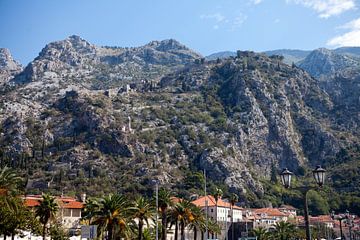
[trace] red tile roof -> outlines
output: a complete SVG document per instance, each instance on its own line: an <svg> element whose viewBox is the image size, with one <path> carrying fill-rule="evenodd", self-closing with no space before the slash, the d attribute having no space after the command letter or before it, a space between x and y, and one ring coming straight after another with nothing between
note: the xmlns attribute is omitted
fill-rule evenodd
<svg viewBox="0 0 360 240"><path fill-rule="evenodd" d="M210 207L216 206L216 202L214 197L211 195L207 195L209 196L204 197L206 196L201 197L198 199L192 202L194 204L197 206L201 207L205 207L206 205L206 199L207 201L207 206ZM218 207L222 207L229 208L231 207L231 203L225 201L220 198L219 197L217 204ZM237 207L239 206L234 205L234 209L236 209L241 210L243 208Z"/></svg>
<svg viewBox="0 0 360 240"><path fill-rule="evenodd" d="M61 197L55 197L60 207L60 208L75 209L81 209L85 206L84 205L83 203L78 201L74 198L70 197L63 197L59 196ZM34 207L40 205L40 203L42 200L42 196L38 195L29 195L23 197L24 201L24 205L27 207Z"/></svg>
<svg viewBox="0 0 360 240"><path fill-rule="evenodd" d="M34 207L40 205L40 200L30 199L25 199L24 201L24 205L27 207Z"/></svg>
<svg viewBox="0 0 360 240"><path fill-rule="evenodd" d="M288 216L288 214L282 213L279 209L275 208L262 208L258 209L254 209L254 213L260 215L262 214L266 214L268 216L273 216L284 217Z"/></svg>
<svg viewBox="0 0 360 240"><path fill-rule="evenodd" d="M279 209L290 210L294 211L297 210L296 208L290 205L281 205L279 208Z"/></svg>

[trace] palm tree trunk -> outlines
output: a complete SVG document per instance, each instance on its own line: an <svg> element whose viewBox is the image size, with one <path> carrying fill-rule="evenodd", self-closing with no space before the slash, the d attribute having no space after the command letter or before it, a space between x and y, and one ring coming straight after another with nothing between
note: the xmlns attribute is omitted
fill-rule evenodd
<svg viewBox="0 0 360 240"><path fill-rule="evenodd" d="M216 204L215 213L215 217L216 225L218 222L218 212L217 214L218 206L218 199L216 199ZM217 232L215 235L215 238L217 238Z"/></svg>
<svg viewBox="0 0 360 240"><path fill-rule="evenodd" d="M4 240L6 240L6 236L7 237L5 233L4 235Z"/></svg>
<svg viewBox="0 0 360 240"><path fill-rule="evenodd" d="M233 204L231 207L231 221L232 235L232 240L234 240L234 228L233 213Z"/></svg>
<svg viewBox="0 0 360 240"><path fill-rule="evenodd" d="M175 221L175 240L178 240L178 221Z"/></svg>
<svg viewBox="0 0 360 240"><path fill-rule="evenodd" d="M42 236L43 234L42 238L43 236L43 240L45 240L46 236L46 222L43 226Z"/></svg>
<svg viewBox="0 0 360 240"><path fill-rule="evenodd" d="M194 240L197 240L197 229L198 228L194 227Z"/></svg>
<svg viewBox="0 0 360 240"><path fill-rule="evenodd" d="M15 238L15 233L12 233L11 236L11 240L14 240Z"/></svg>
<svg viewBox="0 0 360 240"><path fill-rule="evenodd" d="M108 227L108 240L112 240L113 238L113 228L112 224L109 224Z"/></svg>
<svg viewBox="0 0 360 240"><path fill-rule="evenodd" d="M184 229L185 231L185 226L183 222L181 222L180 225L181 236L181 240L185 240L185 234Z"/></svg>
<svg viewBox="0 0 360 240"><path fill-rule="evenodd" d="M204 231L201 231L201 240L204 240Z"/></svg>
<svg viewBox="0 0 360 240"><path fill-rule="evenodd" d="M166 233L167 228L166 230L167 224L167 213L166 213L167 211L165 207L163 210L162 208L162 233L161 240L166 240L167 238L167 231Z"/></svg>
<svg viewBox="0 0 360 240"><path fill-rule="evenodd" d="M143 228L143 224L142 220L139 220L138 233L138 240L142 240L142 234Z"/></svg>

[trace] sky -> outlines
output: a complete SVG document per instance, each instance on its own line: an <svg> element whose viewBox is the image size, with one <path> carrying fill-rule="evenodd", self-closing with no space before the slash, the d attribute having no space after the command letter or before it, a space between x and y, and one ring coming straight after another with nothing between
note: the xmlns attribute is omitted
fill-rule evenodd
<svg viewBox="0 0 360 240"><path fill-rule="evenodd" d="M215 52L224 51L248 50L261 51L279 49L296 49L311 50L321 47L334 48L344 46L360 46L360 0L0 0L0 47L8 48L15 59L25 65L35 58L41 50L47 43L64 39L71 35L78 35L93 44L100 45L127 47L143 45L153 40L160 40L172 38L177 40L205 56Z"/></svg>

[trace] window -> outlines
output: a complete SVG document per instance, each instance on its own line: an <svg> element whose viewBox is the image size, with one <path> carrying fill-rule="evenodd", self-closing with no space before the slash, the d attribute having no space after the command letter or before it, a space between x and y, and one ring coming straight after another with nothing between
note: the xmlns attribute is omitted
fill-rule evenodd
<svg viewBox="0 0 360 240"><path fill-rule="evenodd" d="M211 209L211 212L213 212L213 209Z"/></svg>
<svg viewBox="0 0 360 240"><path fill-rule="evenodd" d="M71 209L63 209L63 216L66 217L71 217Z"/></svg>
<svg viewBox="0 0 360 240"><path fill-rule="evenodd" d="M81 214L80 209L72 209L72 217L81 217Z"/></svg>

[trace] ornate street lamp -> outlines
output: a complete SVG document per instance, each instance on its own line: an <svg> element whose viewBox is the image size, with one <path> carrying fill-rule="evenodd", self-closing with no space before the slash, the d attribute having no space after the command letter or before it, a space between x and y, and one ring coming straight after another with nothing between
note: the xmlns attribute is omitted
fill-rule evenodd
<svg viewBox="0 0 360 240"><path fill-rule="evenodd" d="M325 174L326 170L322 168L322 167L318 165L315 169L314 171L313 169L313 175L316 182L319 186L320 187L322 187L324 183L325 179Z"/></svg>
<svg viewBox="0 0 360 240"><path fill-rule="evenodd" d="M293 174L293 173L286 168L281 172L281 175L280 173L282 183L285 188L289 188L291 184L291 178Z"/></svg>
<svg viewBox="0 0 360 240"><path fill-rule="evenodd" d="M310 228L309 219L308 208L307 195L308 191L312 189L310 186L298 188L296 188L302 192L304 201L304 216L306 231L306 238L307 240L311 240ZM319 187L322 187L324 183L325 179L325 174L326 170L322 168L320 167L322 166L317 166L313 171L313 175L316 182ZM286 188L290 188L291 184L291 180L293 173L286 168L280 174L282 185Z"/></svg>
<svg viewBox="0 0 360 240"><path fill-rule="evenodd" d="M331 217L333 220L337 220L339 221L340 229L340 236L341 240L346 239L343 236L342 221L347 218L346 216L338 215L336 216L334 211L331 212Z"/></svg>

